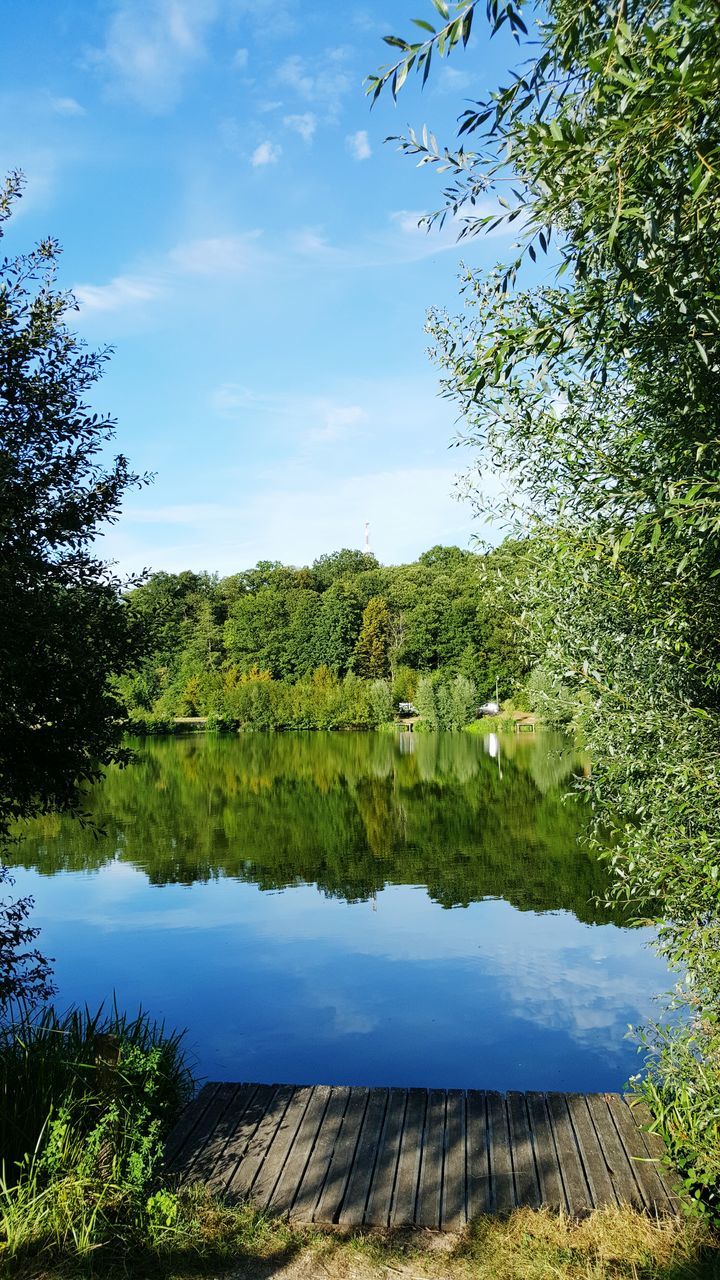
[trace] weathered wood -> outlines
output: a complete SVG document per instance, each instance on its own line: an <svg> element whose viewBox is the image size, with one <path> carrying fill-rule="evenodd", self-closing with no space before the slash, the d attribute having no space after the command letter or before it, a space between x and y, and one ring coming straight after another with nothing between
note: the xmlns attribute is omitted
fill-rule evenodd
<svg viewBox="0 0 720 1280"><path fill-rule="evenodd" d="M601 1151L611 1176L613 1187L620 1203L626 1203L636 1208L643 1208L643 1199L633 1172L622 1144L619 1138L608 1107L606 1095L591 1094L587 1098L588 1107L597 1132Z"/></svg>
<svg viewBox="0 0 720 1280"><path fill-rule="evenodd" d="M566 1209L567 1205L554 1138L544 1095L540 1093L531 1092L526 1095L539 1183L541 1204L555 1210Z"/></svg>
<svg viewBox="0 0 720 1280"><path fill-rule="evenodd" d="M517 1092L508 1092L507 1101L516 1202L534 1208L539 1207L541 1201L539 1185L536 1173L533 1144L525 1095Z"/></svg>
<svg viewBox="0 0 720 1280"><path fill-rule="evenodd" d="M252 1186L252 1199L255 1207L262 1209L267 1207L288 1155L314 1092L313 1086L296 1087Z"/></svg>
<svg viewBox="0 0 720 1280"><path fill-rule="evenodd" d="M566 1100L594 1208L611 1207L617 1205L617 1199L611 1178L587 1104L586 1095L568 1094Z"/></svg>
<svg viewBox="0 0 720 1280"><path fill-rule="evenodd" d="M343 1202L338 1217L339 1224L346 1226L360 1225L364 1218L382 1130L388 1103L388 1091L384 1089L371 1089L362 1127Z"/></svg>
<svg viewBox="0 0 720 1280"><path fill-rule="evenodd" d="M644 1103L615 1094L498 1093L494 1092L212 1083L187 1108L170 1137L165 1158L181 1182L198 1182L234 1201L248 1199L259 1209L300 1220L343 1225L418 1226L449 1231L461 1229L467 1220L489 1212L506 1213L517 1205L533 1208L541 1204L578 1216L600 1206L627 1203L655 1214L677 1213L680 1205L670 1172L663 1167L664 1148L658 1135L644 1130L651 1122Z"/></svg>
<svg viewBox="0 0 720 1280"><path fill-rule="evenodd" d="M461 1229L467 1221L466 1115L466 1094L459 1090L449 1090L447 1096L441 1224L443 1230L453 1231Z"/></svg>
<svg viewBox="0 0 720 1280"><path fill-rule="evenodd" d="M443 1091L433 1090L429 1095L422 1149L420 1175L415 1220L418 1225L436 1229L440 1227L441 1192L442 1188L446 1095Z"/></svg>
<svg viewBox="0 0 720 1280"><path fill-rule="evenodd" d="M277 1184L267 1205L271 1214L279 1216L289 1214L321 1127L331 1091L328 1086L317 1086L308 1105Z"/></svg>
<svg viewBox="0 0 720 1280"><path fill-rule="evenodd" d="M617 1095L608 1095L607 1100L609 1109L647 1208L654 1213L667 1213L669 1208L668 1201L663 1184L649 1155L641 1133L636 1124L625 1101Z"/></svg>
<svg viewBox="0 0 720 1280"><path fill-rule="evenodd" d="M370 1090L363 1088L352 1088L330 1163L324 1187L314 1216L316 1221L321 1222L335 1223L342 1204L364 1116Z"/></svg>
<svg viewBox="0 0 720 1280"><path fill-rule="evenodd" d="M493 1212L506 1213L515 1208L515 1200L508 1121L505 1100L498 1092L487 1092L487 1106L490 1154L490 1174Z"/></svg>
<svg viewBox="0 0 720 1280"><path fill-rule="evenodd" d="M546 1097L547 1105L570 1215L576 1216L586 1213L594 1207L591 1193L586 1177L569 1112L565 1095L550 1092Z"/></svg>
<svg viewBox="0 0 720 1280"><path fill-rule="evenodd" d="M397 1169L407 1101L407 1091L400 1089L390 1089L389 1100L379 1144L378 1155L369 1195L365 1218L366 1225L388 1226Z"/></svg>
<svg viewBox="0 0 720 1280"><path fill-rule="evenodd" d="M184 1156L184 1150L190 1137L220 1086L216 1083L208 1083L201 1089L199 1093L184 1109L177 1123L168 1137L165 1148L165 1163L167 1172L173 1172Z"/></svg>
<svg viewBox="0 0 720 1280"><path fill-rule="evenodd" d="M226 1094L224 1107L220 1107L220 1094L216 1096L206 1113L203 1124L207 1124L210 1130L204 1144L191 1162L185 1166L184 1178L185 1182L197 1182L208 1183L229 1139L234 1132L238 1117L243 1115L248 1104L256 1091L256 1086L250 1085L229 1086Z"/></svg>
<svg viewBox="0 0 720 1280"><path fill-rule="evenodd" d="M336 1087L331 1090L331 1094L320 1131L298 1190L293 1207L293 1217L303 1221L312 1221L326 1178L343 1118L350 1096L350 1089L346 1087Z"/></svg>
<svg viewBox="0 0 720 1280"><path fill-rule="evenodd" d="M390 1221L393 1226L413 1224L415 1212L425 1116L428 1101L426 1091L412 1088L408 1093L408 1099L399 1159L395 1192Z"/></svg>
<svg viewBox="0 0 720 1280"><path fill-rule="evenodd" d="M470 1090L467 1094L467 1216L469 1220L492 1211L489 1141L486 1095L482 1092Z"/></svg>
<svg viewBox="0 0 720 1280"><path fill-rule="evenodd" d="M663 1186L667 1198L670 1213L675 1214L680 1213L681 1205L677 1177L667 1165L665 1147L661 1137L649 1128L652 1123L652 1117L646 1103L637 1097L628 1100L633 1120L639 1129L649 1156L653 1160L655 1168Z"/></svg>
<svg viewBox="0 0 720 1280"><path fill-rule="evenodd" d="M225 1156L232 1152L231 1142L241 1155L227 1187L229 1198L236 1200L245 1199L248 1195L294 1092L293 1086L264 1086L261 1095L259 1090L247 1110L235 1139L228 1143Z"/></svg>

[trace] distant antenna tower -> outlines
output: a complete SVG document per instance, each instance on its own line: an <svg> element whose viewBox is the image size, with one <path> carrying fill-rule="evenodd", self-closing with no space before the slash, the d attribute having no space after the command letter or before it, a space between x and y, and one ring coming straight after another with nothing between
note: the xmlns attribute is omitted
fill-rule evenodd
<svg viewBox="0 0 720 1280"><path fill-rule="evenodd" d="M367 555L372 555L370 544L370 537L369 533L370 527L368 520L364 524L365 535L364 546L364 553Z"/></svg>

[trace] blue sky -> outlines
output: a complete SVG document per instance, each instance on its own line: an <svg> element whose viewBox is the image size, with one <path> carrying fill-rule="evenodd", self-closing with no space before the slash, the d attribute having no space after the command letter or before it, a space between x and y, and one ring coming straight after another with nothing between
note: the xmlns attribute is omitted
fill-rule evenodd
<svg viewBox="0 0 720 1280"><path fill-rule="evenodd" d="M468 543L487 530L454 495L454 477L472 459L448 447L456 431L454 408L437 396L437 374L427 358L424 313L431 303L456 307L458 264L492 265L511 243L496 237L456 247L452 233L425 235L416 220L439 199L440 179L401 156L384 138L426 122L448 142L464 98L482 94L513 61L513 47L489 39L481 24L467 53L437 69L423 94L409 81L396 108L389 97L370 112L362 82L367 73L389 58L382 34L409 32L411 17L433 18L429 0L344 0L32 0L11 0L4 15L0 117L0 165L25 170L28 188L4 246L9 253L51 233L64 245L61 283L74 288L81 305L76 327L92 345L113 344L116 352L94 400L119 419L117 444L137 468L157 473L151 488L128 496L121 522L105 536L103 551L125 570L203 568L230 574L264 557L300 564L343 545L361 546L364 520L370 520L373 548L384 563L409 559L436 542Z"/></svg>

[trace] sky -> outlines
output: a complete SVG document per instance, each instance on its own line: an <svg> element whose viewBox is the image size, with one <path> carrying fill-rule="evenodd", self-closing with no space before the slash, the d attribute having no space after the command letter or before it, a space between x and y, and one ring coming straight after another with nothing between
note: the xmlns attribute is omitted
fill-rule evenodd
<svg viewBox="0 0 720 1280"><path fill-rule="evenodd" d="M125 573L153 570L235 573L262 558L300 565L343 546L362 546L366 519L373 549L383 563L405 562L436 543L472 545L474 538L498 538L457 495L455 479L474 459L451 446L459 428L454 405L438 396L438 373L428 358L425 313L432 304L459 311L459 264L489 268L510 249L512 238L488 237L458 246L453 231L427 234L417 220L440 202L441 178L401 155L387 137L427 123L442 141L451 142L465 99L482 96L514 61L513 45L489 38L481 23L467 51L436 68L424 92L409 80L395 107L389 94L371 112L362 80L391 56L383 34L410 34L412 17L433 19L431 0L40 0L7 0L0 64L0 170L23 169L26 192L7 233L4 252L22 251L47 234L63 243L60 282L73 289L81 307L72 324L93 347L113 345L113 356L93 404L119 420L115 448L155 480L126 498L122 519L103 537L101 551Z"/></svg>

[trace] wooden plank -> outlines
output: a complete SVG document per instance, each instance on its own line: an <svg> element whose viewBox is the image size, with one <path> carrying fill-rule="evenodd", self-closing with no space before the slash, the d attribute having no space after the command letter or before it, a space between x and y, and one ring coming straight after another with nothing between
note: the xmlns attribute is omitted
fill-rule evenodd
<svg viewBox="0 0 720 1280"><path fill-rule="evenodd" d="M226 1145L230 1138L234 1134L238 1119L242 1116L256 1091L256 1085L241 1085L236 1087L223 1112L214 1121L211 1132L204 1146L192 1163L191 1167L183 1174L185 1181L202 1182L207 1185L212 1176L216 1164L221 1160ZM210 1115L211 1107L207 1114Z"/></svg>
<svg viewBox="0 0 720 1280"><path fill-rule="evenodd" d="M252 1205L260 1209L266 1208L272 1195L314 1092L311 1086L296 1087L274 1135L251 1188Z"/></svg>
<svg viewBox="0 0 720 1280"><path fill-rule="evenodd" d="M507 1103L516 1199L517 1205L523 1207L538 1208L541 1202L540 1190L535 1165L535 1157L525 1094L517 1092L508 1092Z"/></svg>
<svg viewBox="0 0 720 1280"><path fill-rule="evenodd" d="M446 1107L447 1098L444 1091L433 1090L429 1093L422 1147L422 1155L415 1218L415 1224L438 1230L440 1222Z"/></svg>
<svg viewBox="0 0 720 1280"><path fill-rule="evenodd" d="M389 1222L392 1198L399 1158L407 1100L407 1091L403 1089L391 1089L383 1129L380 1140L377 1160L371 1185L365 1217L365 1224L379 1226L387 1226Z"/></svg>
<svg viewBox="0 0 720 1280"><path fill-rule="evenodd" d="M271 1086L261 1086L248 1108L237 1130L235 1137L228 1142L223 1158L225 1166L230 1158L237 1157L234 1170L227 1185L227 1195L234 1200L246 1199L291 1099L294 1093L293 1086ZM221 1173L218 1166L217 1177Z"/></svg>
<svg viewBox="0 0 720 1280"><path fill-rule="evenodd" d="M165 1164L167 1172L171 1172L178 1164L184 1148L196 1126L206 1110L219 1086L217 1082L211 1082L204 1085L197 1096L185 1107L178 1120L168 1137L165 1147Z"/></svg>
<svg viewBox="0 0 720 1280"><path fill-rule="evenodd" d="M608 1106L620 1138L648 1209L654 1213L667 1213L670 1208L663 1184L649 1155L641 1133L634 1120L627 1104L619 1095L608 1095Z"/></svg>
<svg viewBox="0 0 720 1280"><path fill-rule="evenodd" d="M652 1117L648 1107L642 1099L633 1098L628 1100L632 1118L639 1129L649 1155L654 1162L656 1172L663 1185L668 1202L670 1213L675 1214L680 1212L681 1202L675 1175L666 1163L666 1148L660 1135L648 1128L652 1123Z"/></svg>
<svg viewBox="0 0 720 1280"><path fill-rule="evenodd" d="M459 1090L448 1090L447 1101L441 1218L442 1230L453 1231L461 1230L467 1221L466 1134L466 1094Z"/></svg>
<svg viewBox="0 0 720 1280"><path fill-rule="evenodd" d="M515 1208L515 1202L508 1120L504 1098L498 1092L487 1092L487 1100L490 1160L490 1172L493 1212L506 1213Z"/></svg>
<svg viewBox="0 0 720 1280"><path fill-rule="evenodd" d="M293 1218L303 1221L311 1221L324 1185L345 1111L350 1097L350 1089L346 1087L336 1087L330 1090L331 1094L319 1133L307 1167L301 1181L292 1209Z"/></svg>
<svg viewBox="0 0 720 1280"><path fill-rule="evenodd" d="M352 1088L330 1163L321 1196L314 1215L314 1222L335 1223L343 1200L352 1165L370 1091L365 1088Z"/></svg>
<svg viewBox="0 0 720 1280"><path fill-rule="evenodd" d="M554 1138L544 1095L538 1092L530 1092L526 1095L539 1183L541 1203L554 1210L566 1209L567 1205Z"/></svg>
<svg viewBox="0 0 720 1280"><path fill-rule="evenodd" d="M390 1218L391 1226L410 1225L414 1222L424 1125L428 1098L426 1090L413 1089L409 1091L399 1158L395 1191Z"/></svg>
<svg viewBox="0 0 720 1280"><path fill-rule="evenodd" d="M469 1221L481 1215L488 1214L492 1211L489 1138L486 1095L482 1092L471 1090L467 1092L467 1215Z"/></svg>
<svg viewBox="0 0 720 1280"><path fill-rule="evenodd" d="M276 1091L275 1086L249 1086L253 1091L243 1110L233 1110L233 1125L223 1150L217 1159L206 1184L208 1189L216 1195L224 1192L246 1151L248 1144Z"/></svg>
<svg viewBox="0 0 720 1280"><path fill-rule="evenodd" d="M614 1190L619 1202L629 1204L636 1208L643 1209L643 1199L638 1187L636 1179L610 1114L606 1095L591 1094L587 1096L587 1103L598 1137L601 1148L612 1179Z"/></svg>
<svg viewBox="0 0 720 1280"><path fill-rule="evenodd" d="M388 1089L371 1089L362 1128L338 1221L340 1225L354 1226L362 1223L364 1217L377 1156L379 1143L388 1104Z"/></svg>
<svg viewBox="0 0 720 1280"><path fill-rule="evenodd" d="M587 1181L594 1206L597 1208L617 1206L618 1201L604 1154L593 1122L588 1109L586 1096L581 1094L567 1094L566 1102Z"/></svg>
<svg viewBox="0 0 720 1280"><path fill-rule="evenodd" d="M593 1208L593 1201L568 1110L566 1096L558 1093L550 1093L545 1096L569 1211L575 1217L588 1212Z"/></svg>
<svg viewBox="0 0 720 1280"><path fill-rule="evenodd" d="M277 1184L269 1200L268 1207L271 1214L278 1215L289 1214L305 1170L316 1142L323 1120L331 1090L328 1086L317 1086L308 1105Z"/></svg>
<svg viewBox="0 0 720 1280"><path fill-rule="evenodd" d="M184 1146L181 1157L176 1166L183 1182L188 1183L196 1180L195 1170L199 1163L202 1152L238 1090L238 1085L227 1083L219 1083L216 1088L208 1104Z"/></svg>

